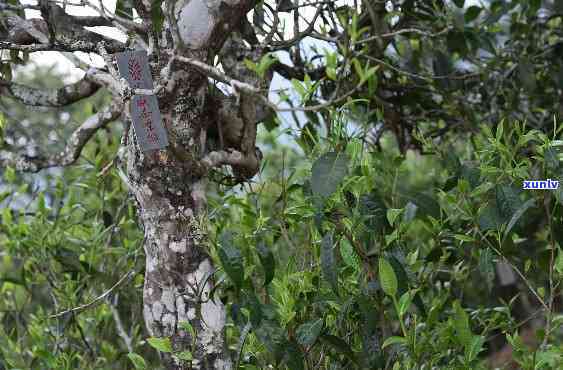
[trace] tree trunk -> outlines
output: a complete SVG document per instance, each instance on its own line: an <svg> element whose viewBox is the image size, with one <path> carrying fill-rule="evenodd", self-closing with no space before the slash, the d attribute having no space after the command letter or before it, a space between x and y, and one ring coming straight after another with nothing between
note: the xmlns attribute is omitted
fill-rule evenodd
<svg viewBox="0 0 563 370"><path fill-rule="evenodd" d="M186 361L180 361L165 353L163 361L167 369L231 369L231 364L224 343L225 308L219 300L213 301L207 296L213 285L213 266L207 250L205 198L204 180L197 175L190 163L184 163L164 152L141 153L130 133L128 147L128 177L138 203L138 213L144 227L144 247L146 255L146 266L144 292L144 315L146 327L152 337L170 337L174 352L191 351L193 356L192 366ZM198 137L202 127L206 126L205 118L201 113L202 104L187 104L181 100L198 94L183 89L177 89L173 111L162 105L164 121L170 132L181 131L188 142L182 145L192 148L192 153L200 150L193 137ZM189 322L196 335L195 342L188 330L182 328L182 322ZM180 145L181 139L177 133L175 145Z"/></svg>
<svg viewBox="0 0 563 370"><path fill-rule="evenodd" d="M174 51L178 55L205 62L212 60L232 31L240 26L240 21L252 7L252 1L244 0L215 1L201 0L178 1L173 12L163 9L168 16L162 33L156 38L161 52L151 55L151 71L157 85L165 86L157 95L164 126L168 132L170 145L165 150L142 152L135 141L133 130L129 132L127 143L127 178L138 204L138 215L144 227L146 262L144 293L144 315L146 327L152 337L169 337L174 352L191 351L193 361L180 360L169 353L163 353L163 363L167 369L232 369L232 364L226 347L224 331L226 316L225 308L220 300L212 300L208 295L213 287L214 268L208 250L205 185L207 172L202 168L201 160L210 149L207 139L208 128L217 126L217 107L207 105L214 100L205 98L209 89L207 76L187 64L175 62L169 64L169 55ZM183 322L189 322L196 338L186 328ZM178 25L170 24L172 12Z"/></svg>

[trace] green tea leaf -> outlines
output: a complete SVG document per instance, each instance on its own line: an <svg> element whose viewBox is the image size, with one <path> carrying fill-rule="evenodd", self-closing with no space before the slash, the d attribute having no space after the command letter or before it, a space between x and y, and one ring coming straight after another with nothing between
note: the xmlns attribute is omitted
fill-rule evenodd
<svg viewBox="0 0 563 370"><path fill-rule="evenodd" d="M323 319L318 319L314 321L310 321L299 326L296 332L296 339L300 345L308 347L314 344L317 339L322 331L323 323Z"/></svg>
<svg viewBox="0 0 563 370"><path fill-rule="evenodd" d="M340 338L333 335L324 334L320 336L320 340L330 345L333 349L347 357L350 360L355 363L357 363L357 359L355 358L354 353L352 349L347 342Z"/></svg>
<svg viewBox="0 0 563 370"><path fill-rule="evenodd" d="M224 269L229 277L237 287L241 287L244 277L244 267L242 253L233 244L231 232L225 232L222 236L220 245L218 249L218 254Z"/></svg>
<svg viewBox="0 0 563 370"><path fill-rule="evenodd" d="M256 250L258 254L263 270L264 274L264 286L268 285L273 279L275 274L275 259L273 254L264 241L258 241Z"/></svg>
<svg viewBox="0 0 563 370"><path fill-rule="evenodd" d="M342 259L347 266L353 267L355 271L359 271L361 267L361 263L359 257L354 250L351 244L346 241L342 241L340 244L340 252Z"/></svg>
<svg viewBox="0 0 563 370"><path fill-rule="evenodd" d="M485 338L481 336L477 335L476 335L471 338L470 344L465 347L465 354L467 362L471 362L475 360L480 352L483 350L483 346L485 342Z"/></svg>
<svg viewBox="0 0 563 370"><path fill-rule="evenodd" d="M370 229L370 233L374 232L379 233L389 226L386 216L387 214L387 209L384 203L376 193L367 194L361 195L359 199L359 211L363 218L365 226Z"/></svg>
<svg viewBox="0 0 563 370"><path fill-rule="evenodd" d="M266 72L271 66L277 62L278 62L278 60L276 56L271 54L265 54L260 60L256 67L256 73L262 78L264 77Z"/></svg>
<svg viewBox="0 0 563 370"><path fill-rule="evenodd" d="M500 185L495 187L496 203L500 214L505 221L509 220L520 207L521 207L522 203L519 198L518 193L519 190L512 186L506 185Z"/></svg>
<svg viewBox="0 0 563 370"><path fill-rule="evenodd" d="M179 327L188 333L189 333L193 340L195 340L196 336L196 334L195 330L189 321L180 321L178 325Z"/></svg>
<svg viewBox="0 0 563 370"><path fill-rule="evenodd" d="M456 337L461 344L466 347L471 346L473 335L470 329L469 322L469 318L467 314L460 305L459 301L455 301L453 306L454 308L455 315L453 318L454 325L456 332Z"/></svg>
<svg viewBox="0 0 563 370"><path fill-rule="evenodd" d="M191 352L189 351L181 351L183 352L175 353L174 356L181 360L187 361L191 361L193 360L193 356Z"/></svg>
<svg viewBox="0 0 563 370"><path fill-rule="evenodd" d="M407 342L406 338L397 336L393 336L388 338L387 338L382 345L381 349L382 348L383 349L391 345L399 344L402 345L406 344Z"/></svg>
<svg viewBox="0 0 563 370"><path fill-rule="evenodd" d="M4 169L4 173L3 176L6 182L9 183L14 183L16 180L16 174L15 169L9 166L8 166Z"/></svg>
<svg viewBox="0 0 563 370"><path fill-rule="evenodd" d="M482 11L483 10L481 7L477 6L471 6L466 10L465 14L464 19L466 23L468 23L476 19Z"/></svg>
<svg viewBox="0 0 563 370"><path fill-rule="evenodd" d="M313 195L318 200L324 200L334 193L346 175L348 170L348 157L345 153L329 152L319 158L312 166L311 187Z"/></svg>
<svg viewBox="0 0 563 370"><path fill-rule="evenodd" d="M388 209L387 212L387 219L390 225L394 225L396 220L398 216L402 214L403 210L404 209Z"/></svg>
<svg viewBox="0 0 563 370"><path fill-rule="evenodd" d="M247 308L249 312L251 324L255 328L259 326L261 322L263 316L261 303L254 292L244 291L243 296L243 301L245 308Z"/></svg>
<svg viewBox="0 0 563 370"><path fill-rule="evenodd" d="M404 293L399 300L398 304L399 310L399 316L402 317L406 313L412 302L412 299L415 295L408 291L408 292Z"/></svg>
<svg viewBox="0 0 563 370"><path fill-rule="evenodd" d="M338 284L337 269L334 252L333 245L332 233L327 233L323 238L321 242L321 248L320 252L321 262L321 267L323 274L324 278L328 281L332 288L335 293L338 294Z"/></svg>
<svg viewBox="0 0 563 370"><path fill-rule="evenodd" d="M396 276L392 266L387 260L383 258L379 258L379 278L381 286L383 290L386 294L390 296L394 296L397 294L398 284Z"/></svg>
<svg viewBox="0 0 563 370"><path fill-rule="evenodd" d="M156 338L158 337L151 337L147 339L147 341L151 346L161 352L165 352L168 353L172 352L172 347L171 343L170 338L166 337Z"/></svg>
<svg viewBox="0 0 563 370"><path fill-rule="evenodd" d="M289 369L296 370L305 370L304 363L304 357L302 352L299 347L295 341L291 341L286 343L284 361L287 365Z"/></svg>
<svg viewBox="0 0 563 370"><path fill-rule="evenodd" d="M482 231L493 230L499 230L503 223L503 219L498 208L493 205L489 205L480 213L479 220L479 226Z"/></svg>
<svg viewBox="0 0 563 370"><path fill-rule="evenodd" d="M146 363L144 359L139 355L135 353L131 352L127 354L128 358L130 359L134 366L136 370L142 370L146 369Z"/></svg>
<svg viewBox="0 0 563 370"><path fill-rule="evenodd" d="M505 231L505 236L508 235L514 226L526 211L530 208L534 206L535 206L535 199L531 198L522 205L512 216L512 217L509 222Z"/></svg>

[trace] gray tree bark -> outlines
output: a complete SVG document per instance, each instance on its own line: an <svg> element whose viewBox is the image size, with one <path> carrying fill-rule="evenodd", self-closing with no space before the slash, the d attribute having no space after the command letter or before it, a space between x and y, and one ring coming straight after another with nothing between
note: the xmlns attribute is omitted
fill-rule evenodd
<svg viewBox="0 0 563 370"><path fill-rule="evenodd" d="M168 17L162 34L157 37L158 44L162 46L156 62L150 66L157 85L167 86L157 95L164 124L169 134L170 148L166 150L143 153L135 142L134 134L130 131L127 146L127 175L138 203L138 213L144 227L146 262L144 293L144 316L146 327L152 337L170 337L174 351L192 351L192 362L180 360L169 354L163 354L163 363L167 369L232 369L232 364L225 343L225 308L219 300L212 300L209 293L213 286L213 264L208 253L205 184L206 169L201 160L208 152L212 144L207 142L207 130L218 123L217 107L209 106L213 101L208 98L208 77L189 65L175 62L169 63L169 53L174 49L177 55L205 62L217 54L228 35L240 25L236 22L244 17L252 5L249 0L236 1L187 0L176 4L174 11L163 9L168 14L173 13L175 19ZM181 322L189 322L196 336L195 341L189 332L182 328ZM150 11L147 3L143 1L148 15Z"/></svg>
<svg viewBox="0 0 563 370"><path fill-rule="evenodd" d="M257 172L260 158L255 146L257 120L268 112L255 101L268 86L272 76L259 78L240 66L244 57L259 58L263 50L247 48L235 32L242 32L246 15L255 5L255 0L132 0L143 23L136 23L115 15L109 16L100 8L100 17L77 17L66 14L63 8L49 0L39 0L39 7L43 19L30 21L13 16L6 35L0 36L0 48L27 51L49 50L98 52L106 61L109 70L89 68L82 81L58 90L38 91L6 81L0 85L0 91L28 105L49 106L66 105L92 95L101 87L107 87L116 99L111 106L88 119L73 133L65 150L56 156L32 158L0 150L0 164L13 166L18 170L35 172L44 168L74 163L96 130L121 116L126 121L131 121L128 107L131 91L120 79L108 53L121 51L131 46L147 49L150 67L164 127L168 134L169 146L161 150L144 152L137 143L133 130L126 131L122 140L127 167L124 179L136 198L138 214L144 228L144 248L146 255L143 314L147 330L152 337L170 338L173 353L161 353L164 367L169 370L200 369L232 369L232 364L225 342L225 305L209 296L213 286L214 267L209 254L206 209L206 179L211 168L229 165L237 182L247 180ZM85 30L83 26L110 24L136 34L132 45L125 45ZM242 81L231 79L212 66L214 58L219 55L226 39L231 38L221 57L224 70ZM160 4L164 19L163 28L156 33L153 22L153 4ZM210 83L209 76L232 85L233 95L227 96ZM191 352L192 360L179 359L177 354L186 351Z"/></svg>

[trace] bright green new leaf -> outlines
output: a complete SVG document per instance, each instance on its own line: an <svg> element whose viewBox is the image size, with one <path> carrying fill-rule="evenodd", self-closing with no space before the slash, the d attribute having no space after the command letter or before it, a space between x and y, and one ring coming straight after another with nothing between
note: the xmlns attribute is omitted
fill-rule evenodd
<svg viewBox="0 0 563 370"><path fill-rule="evenodd" d="M390 225L394 225L395 222L398 217L403 211L403 209L397 209L391 208L387 210L387 218Z"/></svg>
<svg viewBox="0 0 563 370"><path fill-rule="evenodd" d="M404 293L399 300L398 304L399 310L399 316L402 317L408 310L412 302L412 300L414 296L409 290L408 292Z"/></svg>
<svg viewBox="0 0 563 370"><path fill-rule="evenodd" d="M481 336L477 335L474 335L471 339L470 343L465 348L465 352L466 360L468 363L474 361L477 357L479 353L483 350L483 346L485 342L485 338Z"/></svg>
<svg viewBox="0 0 563 370"><path fill-rule="evenodd" d="M461 344L465 347L471 346L473 339L473 335L470 329L469 322L469 318L467 314L460 305L459 301L455 301L453 305L455 314L453 318L453 321L457 336L456 337Z"/></svg>
<svg viewBox="0 0 563 370"><path fill-rule="evenodd" d="M278 61L277 57L275 55L269 54L265 54L260 60L256 67L256 73L262 78L264 77L267 70L274 64Z"/></svg>
<svg viewBox="0 0 563 370"><path fill-rule="evenodd" d="M397 336L394 336L387 338L384 342L381 347L383 349L391 345L399 344L402 345L406 344L407 342L406 338Z"/></svg>
<svg viewBox="0 0 563 370"><path fill-rule="evenodd" d="M158 337L151 337L147 339L147 341L151 346L161 352L165 352L168 353L172 352L172 347L171 343L170 338L166 337L156 338Z"/></svg>
<svg viewBox="0 0 563 370"><path fill-rule="evenodd" d="M472 242L476 240L472 237L473 236L462 234L456 234L455 236L454 234L454 238L463 242Z"/></svg>
<svg viewBox="0 0 563 370"><path fill-rule="evenodd" d="M180 321L178 324L180 328L189 333L194 341L196 337L196 333L195 330L189 321Z"/></svg>
<svg viewBox="0 0 563 370"><path fill-rule="evenodd" d="M142 370L146 369L146 363L144 359L139 355L135 353L131 352L127 354L128 358L130 359L134 366L136 370Z"/></svg>
<svg viewBox="0 0 563 370"><path fill-rule="evenodd" d="M13 167L12 167L9 166L4 169L4 178L7 183L14 183L16 180L16 173Z"/></svg>

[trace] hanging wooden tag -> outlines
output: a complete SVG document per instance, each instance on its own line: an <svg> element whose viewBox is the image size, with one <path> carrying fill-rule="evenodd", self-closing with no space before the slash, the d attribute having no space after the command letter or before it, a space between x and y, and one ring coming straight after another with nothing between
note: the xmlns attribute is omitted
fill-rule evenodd
<svg viewBox="0 0 563 370"><path fill-rule="evenodd" d="M166 131L163 126L156 96L154 95L134 95L130 101L131 117L137 140L142 150L145 151L164 148L168 145L168 140ZM132 89L153 89L153 83L149 67L147 53L144 51L134 51L132 52L124 52L115 54L117 64L120 76L126 79Z"/></svg>

